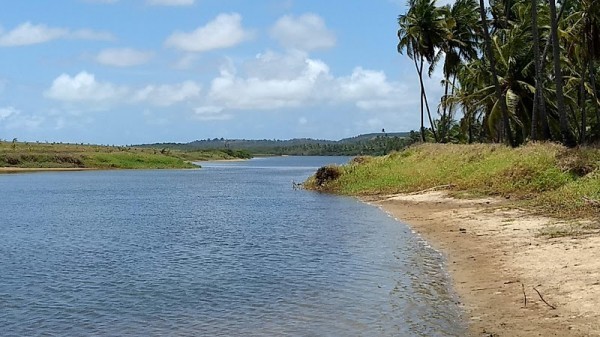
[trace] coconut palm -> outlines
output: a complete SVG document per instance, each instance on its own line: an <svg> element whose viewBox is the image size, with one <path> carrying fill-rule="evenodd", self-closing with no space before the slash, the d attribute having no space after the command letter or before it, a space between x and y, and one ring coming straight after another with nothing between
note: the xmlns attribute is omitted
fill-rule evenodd
<svg viewBox="0 0 600 337"><path fill-rule="evenodd" d="M567 115L563 91L563 80L561 66L559 37L558 34L558 21L555 0L549 0L549 4L551 20L551 34L552 44L553 60L554 76L556 88L556 100L559 117L559 122L562 141L565 146L572 147L576 145L576 142L571 132Z"/></svg>
<svg viewBox="0 0 600 337"><path fill-rule="evenodd" d="M419 78L421 94L421 141L425 141L424 114L423 105L426 108L433 134L436 141L438 140L430 110L423 80L423 74L425 61L433 64L436 54L436 47L440 46L448 34L446 23L442 10L435 6L436 0L410 0L408 13L398 16L398 22L399 26L398 33L399 42L397 48L398 52L402 54L406 50L407 56L413 60Z"/></svg>
<svg viewBox="0 0 600 337"><path fill-rule="evenodd" d="M445 7L446 22L449 33L446 40L442 44L437 53L436 60L444 56L443 70L444 78L444 95L441 101L442 112L440 122L446 121L451 122L453 118L452 114L453 108L451 102L448 98L453 95L456 88L456 78L458 70L461 64L472 60L477 57L479 44L478 23L478 6L476 0L457 0L454 5ZM438 132L442 143L447 140L446 133L441 130L450 130L450 126L441 123ZM436 63L434 60L430 69L430 74ZM448 93L450 87L452 92Z"/></svg>
<svg viewBox="0 0 600 337"><path fill-rule="evenodd" d="M580 105L581 111L581 128L580 142L585 142L586 138L587 120L585 97L588 93L591 97L591 102L595 112L596 124L596 135L600 134L598 129L600 126L600 106L598 102L598 96L596 84L596 60L600 59L600 2L592 0L582 0L573 4L572 12L566 20L568 24L566 35L570 46L568 52L570 52L569 59L578 60L580 64L580 73L581 101Z"/></svg>
<svg viewBox="0 0 600 337"><path fill-rule="evenodd" d="M535 72L535 93L531 116L531 134L530 136L532 140L538 140L538 114L540 95L542 88L542 80L543 82L541 64L540 41L538 25L538 0L531 0L532 35L534 56ZM541 114L545 116L545 111Z"/></svg>
<svg viewBox="0 0 600 337"><path fill-rule="evenodd" d="M502 94L501 88L499 84L497 71L496 68L496 61L494 53L492 49L492 43L487 22L487 18L484 0L479 0L480 6L479 8L485 48L485 53L489 60L492 77L492 81L494 85L496 97L497 100L500 104L500 110L502 114L503 126L505 130L506 138L511 146L516 146L513 138L509 119L507 106Z"/></svg>

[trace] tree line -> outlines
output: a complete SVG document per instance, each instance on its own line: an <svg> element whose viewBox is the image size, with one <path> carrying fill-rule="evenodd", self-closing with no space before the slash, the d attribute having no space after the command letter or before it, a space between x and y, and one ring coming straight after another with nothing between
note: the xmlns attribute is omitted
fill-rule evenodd
<svg viewBox="0 0 600 337"><path fill-rule="evenodd" d="M421 95L420 114L421 118L420 135L422 141L429 139L439 142L502 142L515 147L528 141L558 141L569 147L600 141L600 105L596 80L600 55L600 0L490 0L488 6L481 0L457 0L453 5L437 6L436 0L409 0L407 12L398 16L398 52L407 55L412 61L419 79ZM444 93L439 102L429 102L424 84L424 76L431 76L437 67L442 67ZM425 117L431 126L425 129Z"/></svg>

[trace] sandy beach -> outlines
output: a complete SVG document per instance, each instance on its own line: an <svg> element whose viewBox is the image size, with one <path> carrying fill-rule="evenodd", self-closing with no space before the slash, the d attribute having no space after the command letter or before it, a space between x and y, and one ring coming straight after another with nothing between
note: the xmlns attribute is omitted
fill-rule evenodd
<svg viewBox="0 0 600 337"><path fill-rule="evenodd" d="M568 228L570 224L553 219L529 214L525 211L508 207L508 200L495 198L471 200L449 198L444 192L437 192L397 195L365 200L381 207L399 220L408 224L420 235L446 256L448 269L460 299L472 336L600 336L600 234L592 232L585 235L559 237L554 239L539 235L546 228Z"/></svg>

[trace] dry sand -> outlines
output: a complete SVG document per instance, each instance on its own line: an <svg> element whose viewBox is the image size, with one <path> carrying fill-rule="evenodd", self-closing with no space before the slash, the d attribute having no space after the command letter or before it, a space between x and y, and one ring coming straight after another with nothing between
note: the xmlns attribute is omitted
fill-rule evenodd
<svg viewBox="0 0 600 337"><path fill-rule="evenodd" d="M450 198L442 191L384 197L367 201L377 204L400 220L410 225L413 229L446 255L448 268L463 306L472 336L600 336L600 234L572 236L550 239L546 236L540 236L540 232L549 226L570 226L552 219L532 215L522 210L506 207L507 201L503 199L487 199L467 200Z"/></svg>

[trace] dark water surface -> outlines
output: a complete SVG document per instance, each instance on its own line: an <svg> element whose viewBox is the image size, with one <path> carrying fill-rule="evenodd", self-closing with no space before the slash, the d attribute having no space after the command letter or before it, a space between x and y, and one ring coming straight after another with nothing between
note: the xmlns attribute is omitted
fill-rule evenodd
<svg viewBox="0 0 600 337"><path fill-rule="evenodd" d="M238 162L205 164L202 170L110 171L0 175L3 198L0 204L0 336L432 336L461 336L465 331L443 267L443 258L405 226L374 207L363 204L354 199L293 190L291 180L302 181L318 167L331 161L344 162L347 158L285 157Z"/></svg>

